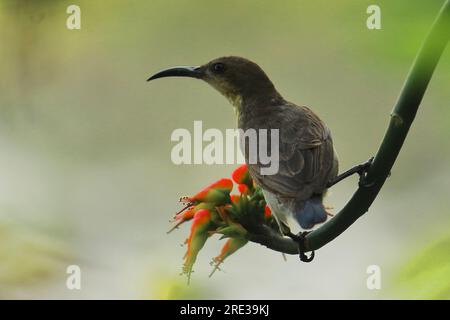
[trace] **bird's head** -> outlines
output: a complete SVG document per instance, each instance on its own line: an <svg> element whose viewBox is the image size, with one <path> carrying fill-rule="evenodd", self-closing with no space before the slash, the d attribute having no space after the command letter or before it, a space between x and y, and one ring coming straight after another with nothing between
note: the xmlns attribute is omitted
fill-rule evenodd
<svg viewBox="0 0 450 320"><path fill-rule="evenodd" d="M150 77L148 81L164 77L189 77L203 80L209 84L229 99L234 106L240 109L244 101L260 101L261 99L270 100L281 98L271 81L262 69L255 63L244 58L233 56L228 56L215 59L203 65L192 67L181 66L169 68L158 72Z"/></svg>

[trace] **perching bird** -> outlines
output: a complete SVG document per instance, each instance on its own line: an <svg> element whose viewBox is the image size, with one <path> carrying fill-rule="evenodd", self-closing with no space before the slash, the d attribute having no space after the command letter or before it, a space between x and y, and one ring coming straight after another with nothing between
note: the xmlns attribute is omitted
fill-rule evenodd
<svg viewBox="0 0 450 320"><path fill-rule="evenodd" d="M336 178L338 171L338 160L334 149L330 131L323 122L311 109L286 101L278 92L271 81L262 69L255 63L240 57L230 56L216 59L197 67L176 67L163 70L150 77L148 81L158 78L176 76L197 78L205 81L225 96L235 108L238 118L238 127L243 130L252 129L279 129L279 171L272 175L262 175L260 170L264 165L259 162L255 163L249 163L248 149L243 150L251 176L263 190L266 199L280 226L281 231L287 230L289 215L296 219L303 229L310 229L316 224L326 221L328 214L323 204L322 200L330 181Z"/></svg>

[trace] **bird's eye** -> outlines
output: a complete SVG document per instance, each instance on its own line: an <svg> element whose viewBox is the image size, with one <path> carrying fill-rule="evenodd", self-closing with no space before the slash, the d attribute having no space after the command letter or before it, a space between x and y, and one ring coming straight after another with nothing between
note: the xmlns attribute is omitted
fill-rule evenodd
<svg viewBox="0 0 450 320"><path fill-rule="evenodd" d="M214 73L223 73L225 70L225 65L222 63L215 63L214 65L213 63L212 69Z"/></svg>

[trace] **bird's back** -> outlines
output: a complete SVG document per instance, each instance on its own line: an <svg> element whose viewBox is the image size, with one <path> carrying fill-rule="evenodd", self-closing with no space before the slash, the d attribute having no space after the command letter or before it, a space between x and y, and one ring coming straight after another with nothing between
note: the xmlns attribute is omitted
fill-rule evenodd
<svg viewBox="0 0 450 320"><path fill-rule="evenodd" d="M338 161L333 146L331 134L329 130L316 114L306 107L284 102L282 105L262 107L257 112L242 114L239 118L239 125L244 131L248 129L279 129L279 171L273 175L261 175L261 168L265 166L260 163L253 164L249 162L248 144L244 151L251 175L267 194L273 195L278 201L278 207L283 207L294 214L303 210L305 206L314 209L318 209L311 205L317 203L317 198L321 198L329 181L338 174ZM270 150L270 141L267 141L268 150ZM255 111L254 107L249 109ZM307 202L312 199L311 203Z"/></svg>

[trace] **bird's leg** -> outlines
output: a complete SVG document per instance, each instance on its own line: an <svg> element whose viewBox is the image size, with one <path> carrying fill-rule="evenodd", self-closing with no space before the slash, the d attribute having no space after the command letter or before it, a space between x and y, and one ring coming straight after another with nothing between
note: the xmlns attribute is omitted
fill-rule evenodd
<svg viewBox="0 0 450 320"><path fill-rule="evenodd" d="M357 165L346 171L342 173L337 176L332 180L328 182L327 187L328 188L329 188L343 180L348 177L356 173L359 175L360 179L359 183L360 185L364 185L364 181L365 175L367 172L373 161L373 157L369 159L369 160L362 164Z"/></svg>
<svg viewBox="0 0 450 320"><path fill-rule="evenodd" d="M301 232L296 235L289 231L290 232L285 235L289 237L294 241L297 242L298 246L299 253L299 257L302 262L311 262L314 258L315 254L312 250L311 253L309 257L305 254L305 243L304 245L306 235L311 232L306 231L302 232Z"/></svg>

